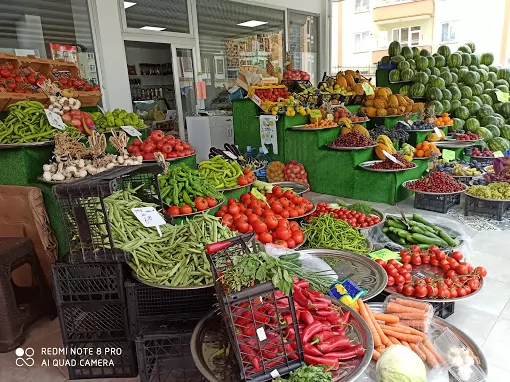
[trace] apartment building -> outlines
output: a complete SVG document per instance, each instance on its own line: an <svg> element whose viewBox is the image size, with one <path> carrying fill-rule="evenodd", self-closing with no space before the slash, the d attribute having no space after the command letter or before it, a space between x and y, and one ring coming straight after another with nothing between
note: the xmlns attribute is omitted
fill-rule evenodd
<svg viewBox="0 0 510 382"><path fill-rule="evenodd" d="M377 63L387 52L388 43L397 39L401 44L435 51L441 44L449 44L454 51L460 44L471 41L476 44L479 52L485 51L494 53L498 62L508 65L509 37L510 0L489 0L490 6L483 7L479 2L473 10L474 1L458 0L346 0L333 3L333 44L337 43L332 52L332 67L343 67L368 66Z"/></svg>

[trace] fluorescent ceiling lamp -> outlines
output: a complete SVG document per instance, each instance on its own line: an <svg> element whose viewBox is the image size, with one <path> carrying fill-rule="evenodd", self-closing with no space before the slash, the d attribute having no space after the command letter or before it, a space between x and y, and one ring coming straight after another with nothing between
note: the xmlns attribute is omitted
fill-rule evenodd
<svg viewBox="0 0 510 382"><path fill-rule="evenodd" d="M268 22L259 21L255 20L251 20L241 23L237 24L238 26L249 27L251 28L259 26L266 24L268 24Z"/></svg>
<svg viewBox="0 0 510 382"><path fill-rule="evenodd" d="M139 28L143 30L158 31L162 31L166 29L167 28L157 27L149 26L146 26Z"/></svg>
<svg viewBox="0 0 510 382"><path fill-rule="evenodd" d="M124 8L126 9L131 7L137 4L137 3L134 2L124 1Z"/></svg>

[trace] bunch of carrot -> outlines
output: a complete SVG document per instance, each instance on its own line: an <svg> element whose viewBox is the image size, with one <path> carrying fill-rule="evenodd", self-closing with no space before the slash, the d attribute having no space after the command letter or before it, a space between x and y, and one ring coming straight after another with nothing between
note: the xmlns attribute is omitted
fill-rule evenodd
<svg viewBox="0 0 510 382"><path fill-rule="evenodd" d="M413 351L425 362L432 368L444 362L433 346L425 333L409 326L403 325L400 318L397 314L410 313L417 313L404 308L394 314L376 314L372 312L368 305L358 299L358 306L360 314L368 325L374 339L374 346L373 359L377 360L385 349L395 344L399 344L408 347ZM408 308L419 309L417 304L421 304L428 308L427 304L417 302L409 300L403 300L409 305L401 305ZM422 306L422 315L425 316L426 312ZM393 305L391 309L398 309ZM404 316L408 318L414 316Z"/></svg>

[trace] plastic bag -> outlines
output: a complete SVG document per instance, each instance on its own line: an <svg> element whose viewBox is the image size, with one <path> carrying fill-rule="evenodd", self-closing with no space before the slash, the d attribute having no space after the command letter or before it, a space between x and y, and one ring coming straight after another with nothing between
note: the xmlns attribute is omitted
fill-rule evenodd
<svg viewBox="0 0 510 382"><path fill-rule="evenodd" d="M385 313L399 317L399 323L403 325L407 325L424 333L428 333L431 322L434 315L434 309L432 305L426 302L418 301L403 296L399 294L391 294L384 300L383 307ZM396 307L402 308L410 313L410 317L405 313L400 313ZM420 318L417 314L421 314Z"/></svg>
<svg viewBox="0 0 510 382"><path fill-rule="evenodd" d="M466 231L463 224L454 220L449 217L443 217L441 216L424 214L420 213L422 217L431 223L438 226L460 243L458 246L451 249L460 251L463 253L465 261L469 261L473 253L472 240ZM399 252L403 248L403 246L390 240L386 234L382 232L382 225L376 229L369 230L366 234L368 239L374 244L375 251L385 247L393 251ZM398 215L394 215L392 216L401 217ZM406 217L410 217L410 215L406 215Z"/></svg>
<svg viewBox="0 0 510 382"><path fill-rule="evenodd" d="M298 182L303 183L309 185L308 181L307 174L303 165L292 159L285 167L285 177L287 181Z"/></svg>

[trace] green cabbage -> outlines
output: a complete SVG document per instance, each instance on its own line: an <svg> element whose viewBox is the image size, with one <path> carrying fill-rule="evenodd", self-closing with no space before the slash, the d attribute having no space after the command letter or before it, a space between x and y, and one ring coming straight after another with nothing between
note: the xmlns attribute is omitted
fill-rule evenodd
<svg viewBox="0 0 510 382"><path fill-rule="evenodd" d="M376 365L376 373L380 382L426 382L426 369L424 364L420 358L412 351L406 347L401 345L393 345L382 353Z"/></svg>

